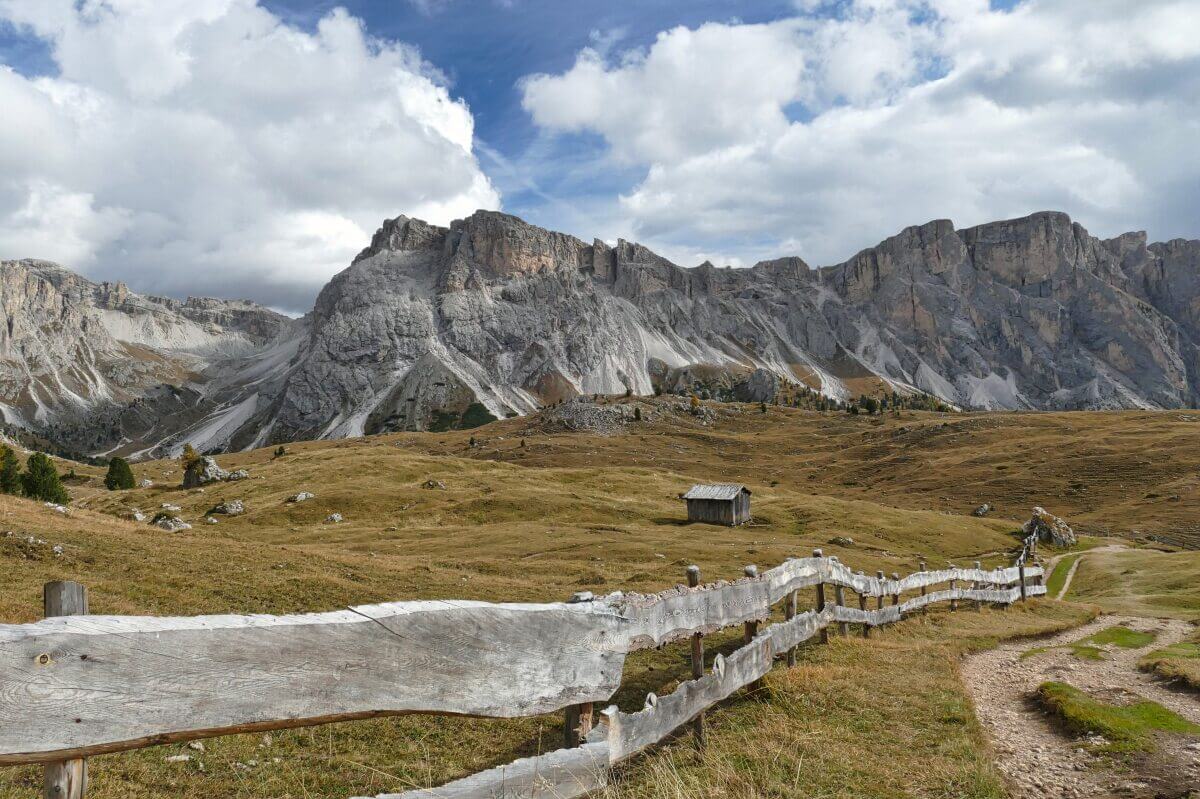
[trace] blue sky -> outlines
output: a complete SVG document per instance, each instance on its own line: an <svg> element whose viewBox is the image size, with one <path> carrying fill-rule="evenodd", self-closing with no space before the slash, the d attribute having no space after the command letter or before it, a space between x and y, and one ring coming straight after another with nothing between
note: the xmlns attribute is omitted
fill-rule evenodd
<svg viewBox="0 0 1200 799"><path fill-rule="evenodd" d="M0 257L51 258L96 279L123 279L143 292L243 296L302 313L329 277L345 266L383 219L404 213L444 224L479 207L500 209L581 237L638 240L680 263L748 266L761 259L798 254L814 266L835 263L911 225L946 217L963 226L1050 209L1065 211L1101 237L1141 228L1153 239L1199 236L1200 168L1194 144L1200 125L1200 4L1192 0L1002 0L608 0L87 0L0 0L0 106L10 113L0 131Z"/></svg>

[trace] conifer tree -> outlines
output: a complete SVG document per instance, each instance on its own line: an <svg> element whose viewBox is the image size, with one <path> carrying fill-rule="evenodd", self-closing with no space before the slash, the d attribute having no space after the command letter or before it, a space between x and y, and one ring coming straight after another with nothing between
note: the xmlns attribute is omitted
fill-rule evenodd
<svg viewBox="0 0 1200 799"><path fill-rule="evenodd" d="M49 457L42 453L32 453L27 461L26 470L22 477L22 481L25 495L31 498L61 504L69 502L69 496L60 479L56 469Z"/></svg>
<svg viewBox="0 0 1200 799"><path fill-rule="evenodd" d="M0 445L0 492L7 494L22 494L22 483L20 475L20 464L14 451L6 445Z"/></svg>
<svg viewBox="0 0 1200 799"><path fill-rule="evenodd" d="M124 490L134 488L135 484L134 476L129 464L124 458L116 457L111 460L104 482L105 486L108 490Z"/></svg>

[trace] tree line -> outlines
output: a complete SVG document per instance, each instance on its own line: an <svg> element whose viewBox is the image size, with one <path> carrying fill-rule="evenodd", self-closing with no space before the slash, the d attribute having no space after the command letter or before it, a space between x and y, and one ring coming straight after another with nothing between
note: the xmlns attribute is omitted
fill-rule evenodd
<svg viewBox="0 0 1200 799"><path fill-rule="evenodd" d="M0 444L0 493L60 504L69 502L70 497L51 458L43 452L33 452L28 457L23 471L17 453L8 444ZM110 460L104 483L109 490L133 489L135 485L134 475L128 462L123 458L117 457Z"/></svg>

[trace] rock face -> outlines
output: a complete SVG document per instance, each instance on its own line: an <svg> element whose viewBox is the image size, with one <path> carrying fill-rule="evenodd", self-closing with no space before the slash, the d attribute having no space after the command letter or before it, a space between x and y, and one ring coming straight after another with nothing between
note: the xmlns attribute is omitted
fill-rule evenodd
<svg viewBox="0 0 1200 799"><path fill-rule="evenodd" d="M0 331L0 401L6 419L81 451L172 454L188 441L202 451L389 431L468 427L582 395L665 392L769 402L784 383L803 383L839 399L880 388L926 392L958 407L982 409L1081 409L1194 407L1200 399L1200 240L1149 244L1139 232L1101 241L1058 212L960 229L945 219L910 228L836 266L811 269L797 257L764 262L750 269L680 268L638 244L590 242L531 226L512 216L482 211L443 228L405 217L387 221L351 265L329 282L304 320L289 320L247 303L194 299L183 302L136 296L120 284L94 284L43 262L4 262L0 275L8 332Z"/></svg>
<svg viewBox="0 0 1200 799"><path fill-rule="evenodd" d="M1048 512L1043 507L1034 507L1031 518L1023 526L1023 531L1026 536L1036 534L1040 542L1047 543L1064 548L1073 546L1078 542L1071 527L1062 519Z"/></svg>

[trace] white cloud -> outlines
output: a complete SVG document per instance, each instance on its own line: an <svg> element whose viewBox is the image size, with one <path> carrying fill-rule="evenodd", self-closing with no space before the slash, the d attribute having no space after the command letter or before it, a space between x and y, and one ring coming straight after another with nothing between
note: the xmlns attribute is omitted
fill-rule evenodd
<svg viewBox="0 0 1200 799"><path fill-rule="evenodd" d="M1200 237L1193 212L1200 203L1200 160L1194 156L1200 121L1200 5L1187 0L1101 1L1028 0L1010 12L992 10L986 0L860 0L843 6L800 0L799 11L822 11L766 25L712 24L663 32L648 49L603 57L594 50L582 50L574 66L562 74L530 76L523 84L523 103L537 124L550 133L595 133L603 136L614 164L642 166L642 178L618 202L626 229L660 246L724 252L740 243L755 254L776 254L784 241L800 245L799 253L819 264L840 260L907 225L947 216L967 225L1048 208L1065 210L1102 235L1148 226L1152 235Z"/></svg>
<svg viewBox="0 0 1200 799"><path fill-rule="evenodd" d="M480 169L473 152L473 119L466 105L452 98L442 77L408 45L371 39L357 20L338 8L322 19L312 34L292 27L248 0L0 0L0 17L49 42L59 75L31 80L0 66L0 105L6 112L0 131L0 257L50 257L98 277L123 279L139 290L245 296L303 311L324 280L347 264L384 217L405 213L444 223L483 207L497 208L500 197Z"/></svg>

